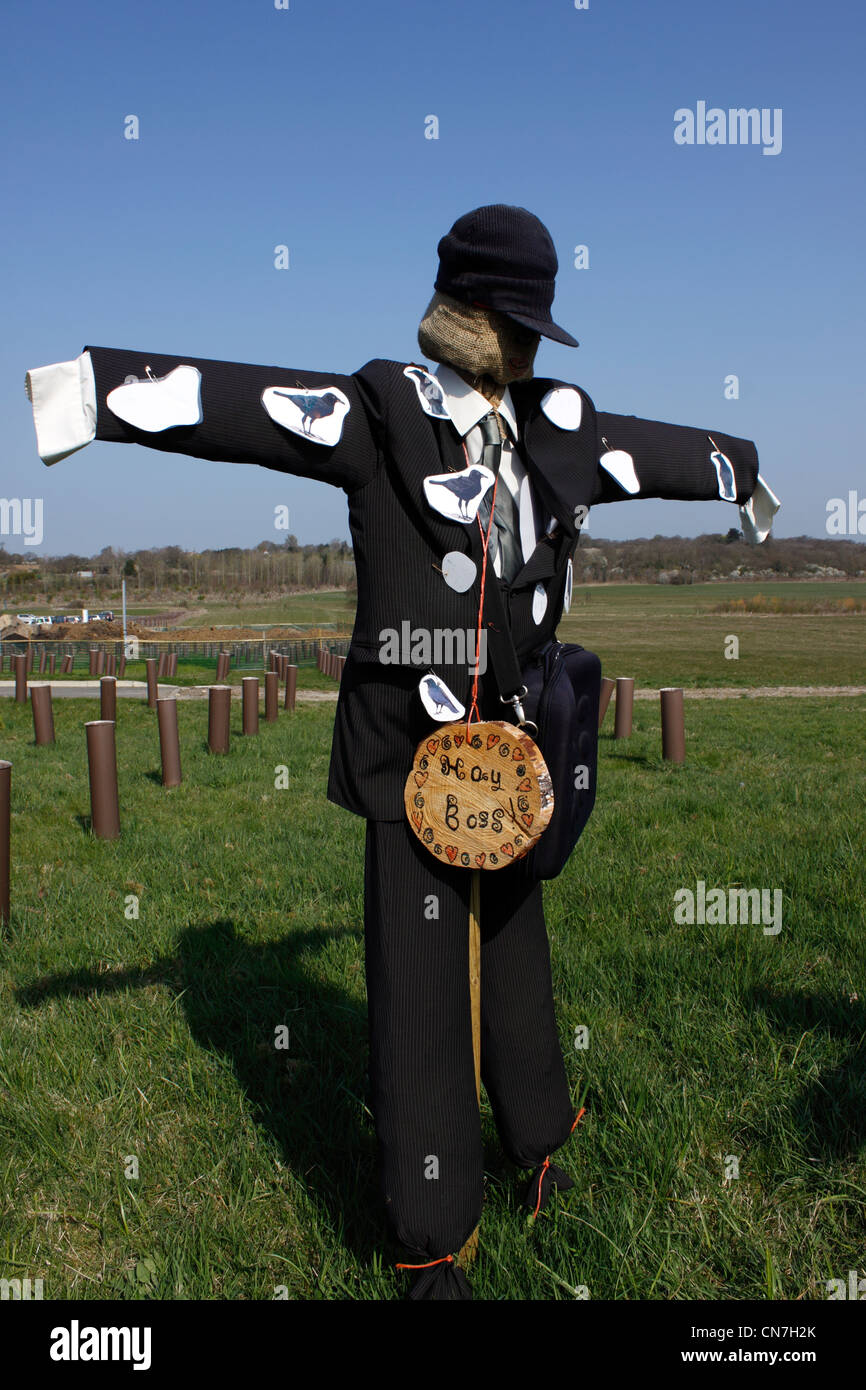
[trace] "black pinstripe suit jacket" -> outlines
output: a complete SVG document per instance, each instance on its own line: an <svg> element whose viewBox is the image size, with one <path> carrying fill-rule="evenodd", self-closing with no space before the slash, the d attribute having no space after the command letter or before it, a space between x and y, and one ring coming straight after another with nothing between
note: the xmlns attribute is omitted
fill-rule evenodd
<svg viewBox="0 0 866 1390"><path fill-rule="evenodd" d="M465 551L482 567L479 528L447 519L428 504L422 487L425 476L466 467L460 436L450 419L435 419L423 411L414 383L403 375L404 364L376 358L350 376L124 350L89 347L97 388L97 439L132 443L207 459L256 464L327 482L346 490L357 575L357 615L337 705L327 797L354 813L377 820L403 820L403 789L415 748L432 726L417 689L428 664L382 664L383 633L409 621L411 628L475 631L480 581L461 594L444 582L439 566L447 551ZM570 384L539 378L510 385L520 434L519 451L539 498L560 524L553 538L543 538L503 595L521 662L553 635L561 614L568 562L580 537L574 510L630 496L598 463L605 446L632 454L641 496L709 501L720 496L707 431L599 412L584 391L579 429L559 428L540 408L546 391ZM106 406L106 395L131 375L144 379L146 365L160 378L184 362L201 371L202 423L149 433L124 423ZM273 386L302 389L339 388L351 403L338 442L332 447L313 442L272 421L261 403L262 391ZM753 443L712 430L712 438L734 466L738 503L748 501L755 487L759 465ZM453 693L469 707L473 673L467 664L447 663L434 668ZM540 623L532 619L532 597L537 584L544 583L549 601ZM481 679L490 695L491 672Z"/></svg>

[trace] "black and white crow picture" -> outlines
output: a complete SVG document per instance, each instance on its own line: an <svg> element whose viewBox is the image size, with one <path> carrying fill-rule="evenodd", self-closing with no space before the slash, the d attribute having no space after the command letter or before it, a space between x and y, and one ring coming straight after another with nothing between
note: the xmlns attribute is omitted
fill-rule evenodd
<svg viewBox="0 0 866 1390"><path fill-rule="evenodd" d="M460 715L460 708L454 704L446 691L431 677L427 677L425 682L427 693L432 702L437 708L437 715L444 707L456 714Z"/></svg>
<svg viewBox="0 0 866 1390"><path fill-rule="evenodd" d="M473 467L448 479L427 478L427 483L443 487L449 490L458 500L458 506L461 516L468 520L472 519L469 513L467 503L481 493L488 475L486 470L477 467Z"/></svg>
<svg viewBox="0 0 866 1390"><path fill-rule="evenodd" d="M326 392L321 395L287 391L274 388L274 394L288 398L302 413L302 426L307 434L312 434L312 422L330 416L339 402L339 397L333 392ZM310 420L309 428L305 423Z"/></svg>

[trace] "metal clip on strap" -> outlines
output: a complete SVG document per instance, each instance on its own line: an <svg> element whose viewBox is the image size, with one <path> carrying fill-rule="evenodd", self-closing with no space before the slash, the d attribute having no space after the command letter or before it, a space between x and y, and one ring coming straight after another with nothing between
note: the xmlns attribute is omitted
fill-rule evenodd
<svg viewBox="0 0 866 1390"><path fill-rule="evenodd" d="M522 684L520 691L510 697L499 697L501 703L512 705L517 723L524 728L533 730L537 735L538 729L534 721L527 720L521 699L527 694L527 686Z"/></svg>

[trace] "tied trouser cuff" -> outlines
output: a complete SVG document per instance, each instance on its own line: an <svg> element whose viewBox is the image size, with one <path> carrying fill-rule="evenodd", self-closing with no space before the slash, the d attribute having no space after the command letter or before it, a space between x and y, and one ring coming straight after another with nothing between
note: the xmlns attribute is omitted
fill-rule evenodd
<svg viewBox="0 0 866 1390"><path fill-rule="evenodd" d="M452 1261L480 1220L483 1194L483 1157L472 1048L468 945L470 873L441 864L418 842L407 822L368 822L365 857L365 946L369 1026L371 1099L379 1150L381 1188L390 1227L407 1251L406 1267L415 1267L412 1297L465 1297L463 1276ZM568 1138L574 1118L555 1022L541 885L524 884L507 869L481 874L482 1075L506 1152L520 1166L534 1168Z"/></svg>

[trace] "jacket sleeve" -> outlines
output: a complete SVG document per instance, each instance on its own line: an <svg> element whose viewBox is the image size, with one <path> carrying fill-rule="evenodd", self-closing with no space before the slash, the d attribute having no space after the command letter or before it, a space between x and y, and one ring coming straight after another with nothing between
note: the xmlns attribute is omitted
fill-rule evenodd
<svg viewBox="0 0 866 1390"><path fill-rule="evenodd" d="M350 492L370 482L381 462L379 405L374 386L375 372L364 377L90 346L74 361L28 371L26 387L33 407L39 454L49 465L95 440L129 443L210 460L254 464L331 483Z"/></svg>
<svg viewBox="0 0 866 1390"><path fill-rule="evenodd" d="M760 476L755 443L715 430L707 430L597 411L597 446L599 462L593 504L641 498L659 498L685 500L723 500L739 504L741 522L747 538L754 543L765 540L780 502Z"/></svg>

